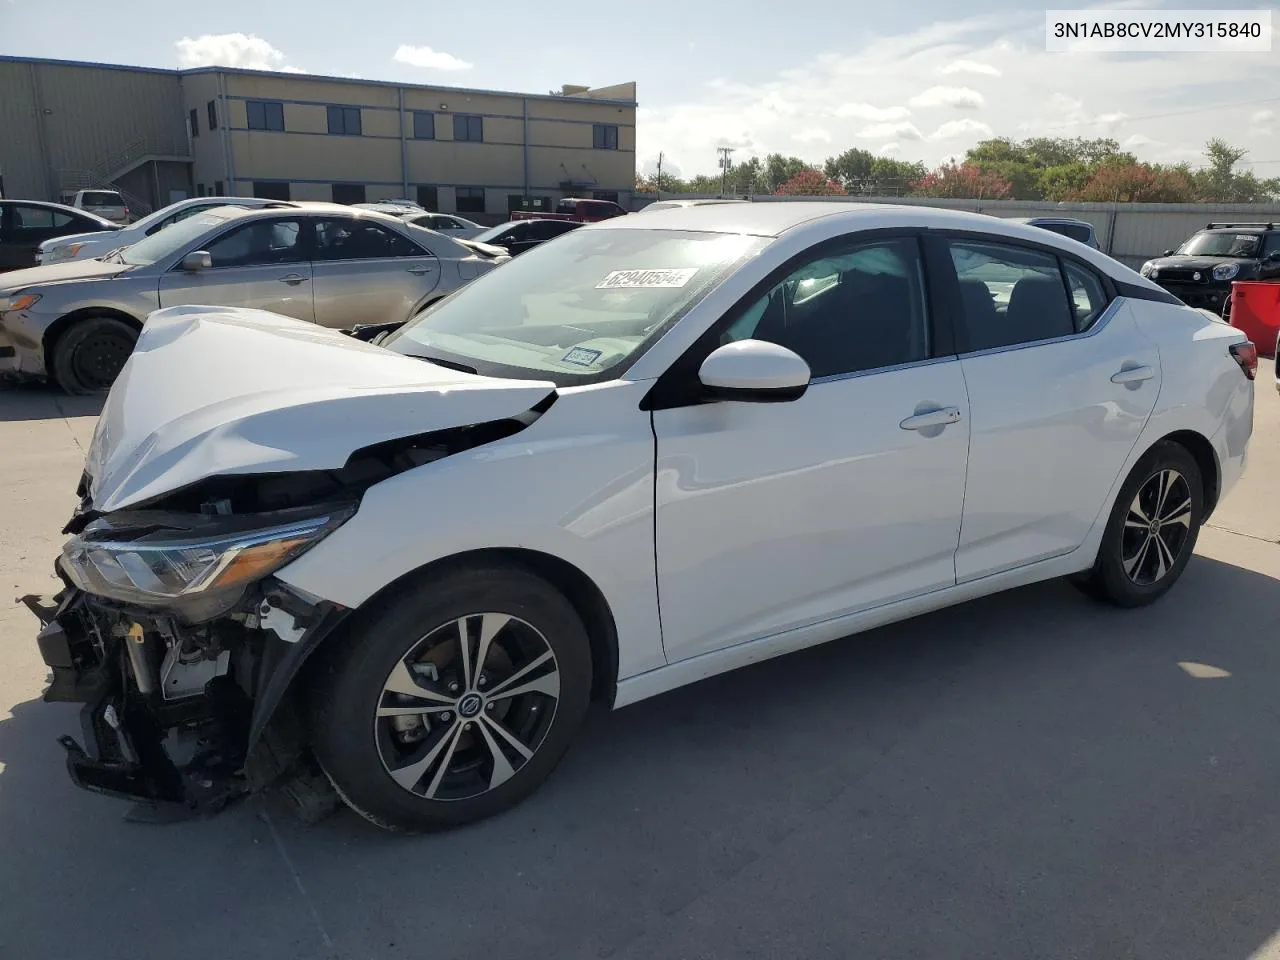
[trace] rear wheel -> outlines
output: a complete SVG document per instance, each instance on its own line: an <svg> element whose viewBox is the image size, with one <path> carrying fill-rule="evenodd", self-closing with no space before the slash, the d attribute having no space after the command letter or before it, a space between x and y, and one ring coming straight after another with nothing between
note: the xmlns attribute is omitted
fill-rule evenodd
<svg viewBox="0 0 1280 960"><path fill-rule="evenodd" d="M1125 608L1150 604L1167 592L1181 575L1192 554L1204 516L1203 482L1197 462L1184 447L1168 441L1158 444L1139 461L1121 491L1109 519L1094 567L1075 581L1086 593Z"/></svg>
<svg viewBox="0 0 1280 960"><path fill-rule="evenodd" d="M475 568L431 581L423 590L402 593L327 658L316 694L313 712L313 747L319 762L347 804L373 822L390 829L429 830L449 827L488 817L515 804L535 790L563 756L586 711L591 687L591 658L586 631L570 603L545 581L518 568Z"/></svg>
<svg viewBox="0 0 1280 960"><path fill-rule="evenodd" d="M91 394L107 390L118 376L131 353L138 338L138 332L126 322L110 317L91 317L77 322L56 341L50 368L56 382L65 391L72 394Z"/></svg>

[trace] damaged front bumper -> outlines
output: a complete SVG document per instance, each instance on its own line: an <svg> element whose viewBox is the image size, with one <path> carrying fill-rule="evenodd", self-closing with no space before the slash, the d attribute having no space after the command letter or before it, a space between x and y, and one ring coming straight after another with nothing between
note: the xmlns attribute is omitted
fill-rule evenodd
<svg viewBox="0 0 1280 960"><path fill-rule="evenodd" d="M188 626L155 611L132 610L86 593L70 584L54 598L23 598L42 625L36 642L53 678L43 697L48 702L81 702L81 740L61 736L71 780L83 789L143 804L131 815L136 819L172 819L215 812L240 796L298 774L307 778L305 745L297 718L297 704L287 695L292 681L309 654L346 614L336 605L305 599L271 582L247 597L235 612L205 623Z"/></svg>

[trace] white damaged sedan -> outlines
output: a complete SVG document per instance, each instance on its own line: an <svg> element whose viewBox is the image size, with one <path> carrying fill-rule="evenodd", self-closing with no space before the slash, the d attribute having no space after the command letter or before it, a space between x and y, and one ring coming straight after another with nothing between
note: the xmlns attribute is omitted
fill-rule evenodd
<svg viewBox="0 0 1280 960"><path fill-rule="evenodd" d="M169 811L209 811L252 789L329 790L378 825L411 830L452 826L491 815L530 795L563 756L593 699L616 708L736 667L1018 585L1068 575L1091 595L1131 608L1159 599L1183 574L1202 524L1242 472L1252 427L1256 349L1241 335L1090 248L1034 227L946 210L818 203L710 204L612 220L567 234L490 273L374 344L266 312L181 306L153 314L105 404L58 565L66 589L28 602L43 621L38 644L54 678L45 699L84 702L84 744L64 737L73 779L81 786Z"/></svg>

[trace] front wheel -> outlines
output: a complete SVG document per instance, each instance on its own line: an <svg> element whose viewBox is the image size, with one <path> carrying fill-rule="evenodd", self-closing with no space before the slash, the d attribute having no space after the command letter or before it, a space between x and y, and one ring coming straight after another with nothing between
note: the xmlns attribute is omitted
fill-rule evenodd
<svg viewBox="0 0 1280 960"><path fill-rule="evenodd" d="M1173 586L1190 560L1204 516L1203 480L1197 462L1183 446L1167 441L1157 444L1138 462L1121 490L1107 525L1093 569L1074 581L1091 595L1123 607L1138 607L1154 602Z"/></svg>
<svg viewBox="0 0 1280 960"><path fill-rule="evenodd" d="M524 799L549 775L566 750L587 709L592 680L589 642L580 618L565 598L539 577L514 567L473 568L426 582L418 590L403 592L328 655L313 700L313 747L320 764L348 805L371 821L388 829L429 830L451 827L493 815Z"/></svg>
<svg viewBox="0 0 1280 960"><path fill-rule="evenodd" d="M138 338L137 330L121 320L104 316L80 319L55 342L53 356L45 360L58 385L65 391L73 395L99 393L108 390L122 370L131 353Z"/></svg>

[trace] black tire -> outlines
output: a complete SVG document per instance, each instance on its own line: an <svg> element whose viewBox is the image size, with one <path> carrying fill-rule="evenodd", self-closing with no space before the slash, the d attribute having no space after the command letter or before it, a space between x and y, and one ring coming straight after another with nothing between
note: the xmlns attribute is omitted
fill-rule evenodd
<svg viewBox="0 0 1280 960"><path fill-rule="evenodd" d="M311 731L314 754L344 801L359 814L389 830L428 831L454 827L497 814L529 796L549 775L565 753L587 710L593 680L588 635L574 608L557 590L536 575L515 567L485 565L412 584L359 622L319 663L312 694ZM454 700L451 712L420 715L406 722L422 725L407 733L396 726L405 718L378 717L379 710L441 709L439 697ZM557 696L540 690L504 697L501 691L550 684L548 669L557 676ZM423 695L402 694L387 689L397 676L406 677ZM503 729L532 754L526 758L503 738ZM509 618L486 646L483 638L489 623L500 624ZM462 649L471 651L470 674L460 661ZM469 639L465 648L457 624L466 621ZM484 663L476 663L481 647L486 651ZM495 747L508 765L500 769ZM553 656L539 654L541 641Z"/></svg>
<svg viewBox="0 0 1280 960"><path fill-rule="evenodd" d="M57 385L70 394L94 394L107 390L119 374L132 351L138 338L138 331L126 322L110 317L90 317L74 323L55 343L50 370Z"/></svg>
<svg viewBox="0 0 1280 960"><path fill-rule="evenodd" d="M1185 448L1171 441L1161 441L1141 458L1121 489L1107 524L1093 569L1071 580L1090 597L1126 608L1148 605L1163 596L1180 577L1192 554L1204 516L1203 479L1197 462ZM1160 507L1161 478L1166 478L1165 504ZM1161 510L1164 521L1160 523L1156 513Z"/></svg>

